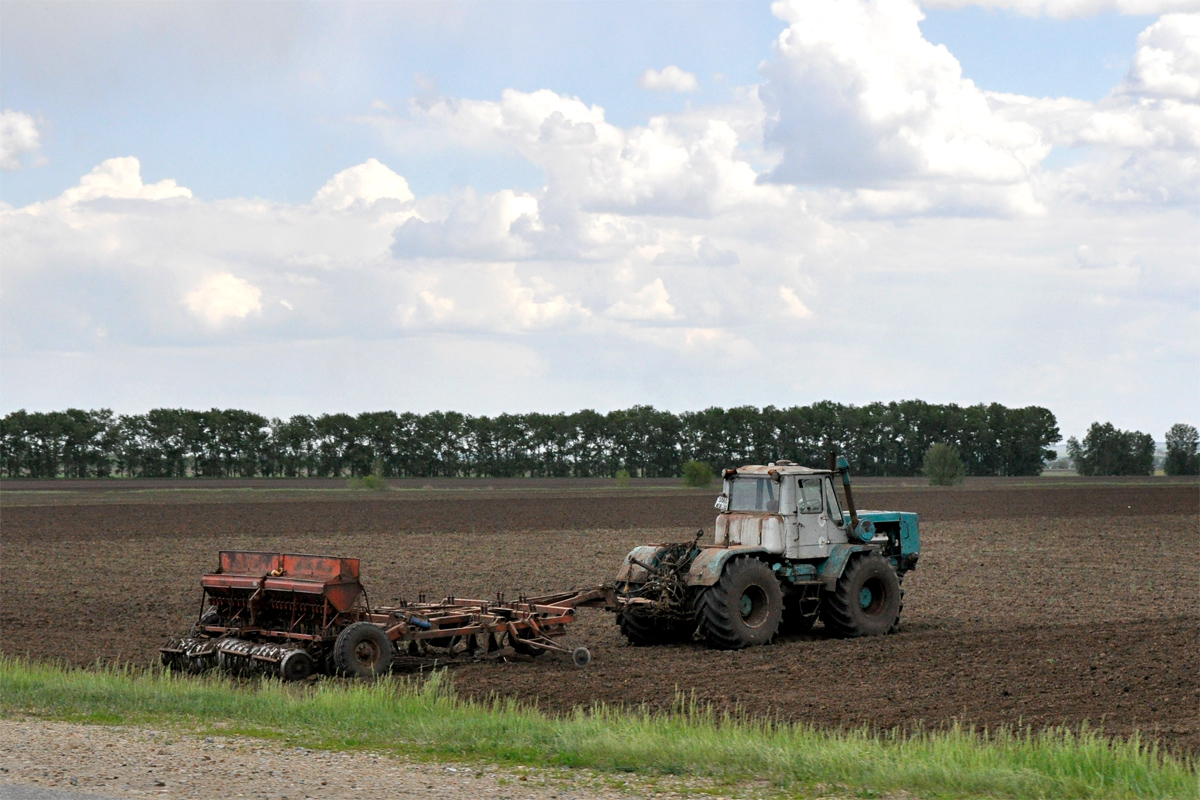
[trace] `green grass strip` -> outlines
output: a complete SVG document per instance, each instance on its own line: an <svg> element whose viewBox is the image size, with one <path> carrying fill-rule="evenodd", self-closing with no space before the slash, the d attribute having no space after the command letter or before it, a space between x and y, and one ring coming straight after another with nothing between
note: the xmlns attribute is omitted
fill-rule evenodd
<svg viewBox="0 0 1200 800"><path fill-rule="evenodd" d="M1109 738L1094 730L994 731L986 734L958 727L949 730L887 733L821 731L808 726L721 715L682 701L672 713L627 711L601 705L560 717L512 700L474 701L457 697L443 672L423 682L401 679L355 684L325 680L314 686L285 685L275 681L240 683L216 676L195 677L132 669L74 670L0 655L0 713L108 724L155 724L272 738L316 749L363 749L421 757L480 760L503 764L579 767L605 772L707 777L720 783L765 782L780 792L804 796L823 783L863 797L900 789L922 797L1071 798L1200 798L1196 761L1164 752L1137 739Z"/></svg>

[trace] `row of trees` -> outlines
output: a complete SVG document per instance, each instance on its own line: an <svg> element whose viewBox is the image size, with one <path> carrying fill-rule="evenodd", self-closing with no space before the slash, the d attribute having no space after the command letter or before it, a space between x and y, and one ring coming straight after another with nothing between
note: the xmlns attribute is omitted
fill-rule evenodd
<svg viewBox="0 0 1200 800"><path fill-rule="evenodd" d="M1036 475L1053 452L1045 448L1061 439L1053 413L1039 406L1012 409L996 404L965 407L906 401L858 406L825 402L794 408L715 408L677 414L642 405L603 414L589 410L566 414L506 414L476 417L450 412L299 415L283 420L240 410L155 409L145 414L116 416L110 411L12 412L0 421L0 442L3 474L8 477L363 476L613 476L620 470L642 477L674 477L690 459L717 466L767 462L783 458L814 465L824 464L831 448L848 455L856 475L914 475L920 472L925 451L936 441L955 444L970 475Z"/></svg>
<svg viewBox="0 0 1200 800"><path fill-rule="evenodd" d="M1200 475L1200 434L1194 426L1179 423L1172 426L1166 434L1166 457L1164 461L1164 472L1169 475Z"/></svg>
<svg viewBox="0 0 1200 800"><path fill-rule="evenodd" d="M1072 437L1067 442L1067 452L1078 474L1088 476L1149 475L1154 474L1156 445L1150 434L1138 431L1124 431L1116 428L1110 423L1093 423L1082 441ZM1200 475L1200 435L1195 427L1180 423L1172 426L1166 435L1166 455L1163 466L1167 475Z"/></svg>

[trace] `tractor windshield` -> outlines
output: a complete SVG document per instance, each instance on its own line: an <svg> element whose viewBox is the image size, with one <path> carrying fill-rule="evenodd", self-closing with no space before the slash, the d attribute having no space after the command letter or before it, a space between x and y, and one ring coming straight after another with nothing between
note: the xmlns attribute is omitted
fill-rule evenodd
<svg viewBox="0 0 1200 800"><path fill-rule="evenodd" d="M769 478L736 478L731 482L729 511L779 513L779 484Z"/></svg>

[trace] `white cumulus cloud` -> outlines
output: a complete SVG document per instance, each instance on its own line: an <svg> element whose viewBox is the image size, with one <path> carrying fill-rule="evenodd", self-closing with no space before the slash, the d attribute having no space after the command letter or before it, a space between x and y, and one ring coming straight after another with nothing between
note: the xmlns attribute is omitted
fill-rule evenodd
<svg viewBox="0 0 1200 800"><path fill-rule="evenodd" d="M655 91L694 92L698 89L698 82L694 74L683 70L675 65L668 65L663 70L647 69L638 78L638 85L641 89Z"/></svg>
<svg viewBox="0 0 1200 800"><path fill-rule="evenodd" d="M400 321L404 328L448 331L509 333L558 327L592 315L578 301L557 290L553 284L538 275L523 280L513 263L482 263L457 260L444 265L444 270L432 265L406 271L406 280L412 288L412 296L397 308Z"/></svg>
<svg viewBox="0 0 1200 800"><path fill-rule="evenodd" d="M1177 334L1196 327L1198 141L1194 23L1186 16L1166 15L1142 33L1126 79L1100 102L983 93L963 76L953 55L920 37L918 7L901 0L811 2L776 7L788 21L761 89L745 86L719 107L699 104L634 125L614 125L599 106L554 91L506 91L497 99L453 99L425 91L403 116L383 107L371 119L411 164L424 136L443 156L525 158L545 176L544 185L469 187L417 198L403 178L374 158L330 177L309 202L197 198L173 181L144 182L136 158L106 160L59 197L20 208L0 204L4 267L0 330L11 402L60 408L100 386L142 376L136 403L167 386L221 386L249 408L275 397L329 407L453 407L476 414L518 407L614 407L649 401L677 409L697 407L697 379L705 385L704 405L915 396L1049 406L1076 435L1092 420L1078 398L1129 396L1124 408L1176 417L1194 407L1194 385L1162 387L1161 374L1187 374L1198 358L1195 338ZM1066 168L1042 157L1050 146L1076 149Z"/></svg>
<svg viewBox="0 0 1200 800"><path fill-rule="evenodd" d="M6 109L0 113L0 169L11 171L22 167L22 156L36 154L40 146L40 133L34 117L25 113Z"/></svg>
<svg viewBox="0 0 1200 800"><path fill-rule="evenodd" d="M1200 100L1200 14L1171 14L1161 18L1138 36L1138 48L1131 65L1130 72L1119 91L1129 94L1193 101Z"/></svg>
<svg viewBox="0 0 1200 800"><path fill-rule="evenodd" d="M785 308L790 315L802 319L812 317L812 312L802 301L791 287L783 286L779 286L779 294L784 303Z"/></svg>
<svg viewBox="0 0 1200 800"><path fill-rule="evenodd" d="M59 201L67 205L104 198L148 200L156 201L177 198L189 198L193 196L190 189L180 186L172 179L167 179L151 184L144 184L140 174L140 161L134 156L107 159L82 178L78 186L69 189L60 196Z"/></svg>
<svg viewBox="0 0 1200 800"><path fill-rule="evenodd" d="M797 0L773 4L773 11L790 24L775 43L776 58L763 66L766 83L761 92L767 113L766 144L779 150L782 159L767 177L773 182L898 191L899 207L920 211L949 204L951 210L1029 213L1041 211L1029 188L1030 173L1051 149L1035 127L1018 120L1007 120L992 113L984 93L962 75L960 64L947 49L924 40L918 25L923 15L914 0ZM928 197L914 204L903 199L915 191Z"/></svg>
<svg viewBox="0 0 1200 800"><path fill-rule="evenodd" d="M999 117L1034 125L1048 142L1067 148L1086 148L1087 156L1076 164L1044 175L1044 191L1088 202L1188 206L1200 202L1200 15L1173 14L1160 18L1139 35L1138 48L1125 79L1108 96L1096 103L1068 98L1037 98L991 93L988 100Z"/></svg>
<svg viewBox="0 0 1200 800"><path fill-rule="evenodd" d="M738 264L740 259L735 251L720 248L705 236L693 236L686 241L664 243L663 250L654 256L654 263L660 265L677 265L732 266Z"/></svg>
<svg viewBox="0 0 1200 800"><path fill-rule="evenodd" d="M393 252L397 257L458 255L494 259L520 258L533 254L539 233L543 230L537 199L527 194L519 194L507 189L483 196L469 188L439 202L428 203L422 210L422 216L409 218L396 232Z"/></svg>
<svg viewBox="0 0 1200 800"><path fill-rule="evenodd" d="M318 191L312 200L315 205L341 210L357 204L368 206L382 199L393 199L407 204L415 199L405 178L392 170L373 157L364 163L339 172Z"/></svg>
<svg viewBox="0 0 1200 800"><path fill-rule="evenodd" d="M1060 19L1084 17L1107 13L1116 13L1134 15L1153 15L1200 10L1200 0L923 0L922 5L929 8L945 8L956 9L971 6L1009 10L1028 16L1047 16Z"/></svg>
<svg viewBox="0 0 1200 800"><path fill-rule="evenodd" d="M557 213L569 214L575 211L705 216L748 203L779 204L787 194L781 188L760 185L732 124L716 117L677 128L667 116L653 117L647 125L623 128L607 122L603 108L547 90L524 92L504 90L500 102L441 98L412 106L413 117L440 141L453 140L465 147L509 146L546 172L546 195ZM413 122L399 119L392 124L400 132Z"/></svg>
<svg viewBox="0 0 1200 800"><path fill-rule="evenodd" d="M613 304L605 312L606 316L618 319L635 320L669 320L677 317L676 309L670 301L670 297L661 277L656 279L628 297Z"/></svg>
<svg viewBox="0 0 1200 800"><path fill-rule="evenodd" d="M184 301L189 310L194 314L212 324L217 325L229 319L242 319L252 312L262 311L261 290L243 279L226 272L208 276L198 287L186 294Z"/></svg>

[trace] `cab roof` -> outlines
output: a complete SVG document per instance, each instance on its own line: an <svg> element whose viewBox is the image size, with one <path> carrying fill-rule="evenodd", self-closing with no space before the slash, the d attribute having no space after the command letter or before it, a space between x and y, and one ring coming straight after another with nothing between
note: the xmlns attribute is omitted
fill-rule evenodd
<svg viewBox="0 0 1200 800"><path fill-rule="evenodd" d="M789 461L782 460L765 465L746 465L738 467L733 471L738 475L753 476L765 476L777 474L784 475L828 475L833 474L827 469L816 469L797 465ZM726 470L726 477L732 477L729 470Z"/></svg>

